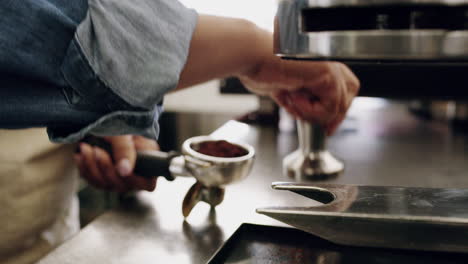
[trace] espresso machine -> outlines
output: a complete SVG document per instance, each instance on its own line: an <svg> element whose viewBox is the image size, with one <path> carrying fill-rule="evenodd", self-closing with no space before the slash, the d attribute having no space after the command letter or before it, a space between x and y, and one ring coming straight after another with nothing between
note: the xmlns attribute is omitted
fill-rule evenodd
<svg viewBox="0 0 468 264"><path fill-rule="evenodd" d="M360 96L411 99L464 100L468 99L468 0L280 0L275 21L275 53L284 59L307 60L341 61L349 66L361 81ZM337 175L344 170L344 164L326 150L326 137L322 129L316 125L298 121L299 149L285 158L283 162L284 173L298 180L315 180L328 179Z"/></svg>

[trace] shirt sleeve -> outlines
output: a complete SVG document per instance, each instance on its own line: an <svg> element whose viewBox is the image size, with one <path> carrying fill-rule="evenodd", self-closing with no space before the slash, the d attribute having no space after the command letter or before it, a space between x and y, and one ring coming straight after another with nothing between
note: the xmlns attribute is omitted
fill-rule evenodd
<svg viewBox="0 0 468 264"><path fill-rule="evenodd" d="M109 108L109 112L98 120L72 133L65 133L49 127L49 135L53 141L60 142L76 141L87 134L101 135L138 134L156 138L159 130L157 119L162 110L163 95L176 87L181 72L186 62L191 38L197 22L197 15L195 11L186 8L176 0L142 0L132 1L110 0L88 0L88 12L85 18L79 25L61 67L61 71L72 90L67 94L76 95L87 100L91 103L105 103Z"/></svg>

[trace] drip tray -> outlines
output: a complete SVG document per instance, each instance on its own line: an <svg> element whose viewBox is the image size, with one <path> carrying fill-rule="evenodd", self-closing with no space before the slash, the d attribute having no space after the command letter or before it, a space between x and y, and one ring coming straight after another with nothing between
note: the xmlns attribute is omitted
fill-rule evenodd
<svg viewBox="0 0 468 264"><path fill-rule="evenodd" d="M423 264L440 263L465 263L468 258L468 254L452 253L440 253L420 251L400 250L395 250L341 246L332 243L305 232L296 229L288 228L247 224L243 224L239 228L217 252L208 263L244 264L251 263L298 263L315 264L366 263L397 263L401 264L410 263L419 263Z"/></svg>

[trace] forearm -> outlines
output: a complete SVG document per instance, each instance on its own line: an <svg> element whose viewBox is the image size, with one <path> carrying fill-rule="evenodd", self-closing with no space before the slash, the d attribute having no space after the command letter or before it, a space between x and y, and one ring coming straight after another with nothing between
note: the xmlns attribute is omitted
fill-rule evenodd
<svg viewBox="0 0 468 264"><path fill-rule="evenodd" d="M185 66L181 74L177 89L185 88L208 80L230 76L239 75L255 69L265 56L272 56L272 35L268 32L260 29L252 23L245 20L204 15L200 15L198 21L197 25L190 44L189 55Z"/></svg>

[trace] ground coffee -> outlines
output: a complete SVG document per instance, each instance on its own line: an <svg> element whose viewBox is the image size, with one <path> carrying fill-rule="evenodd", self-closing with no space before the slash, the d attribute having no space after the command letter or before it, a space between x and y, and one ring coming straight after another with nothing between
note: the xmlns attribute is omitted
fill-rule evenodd
<svg viewBox="0 0 468 264"><path fill-rule="evenodd" d="M248 151L242 147L228 142L224 140L220 140L218 141L205 141L192 146L191 147L196 151L203 154L216 157L222 157L227 158L240 157L248 154Z"/></svg>

